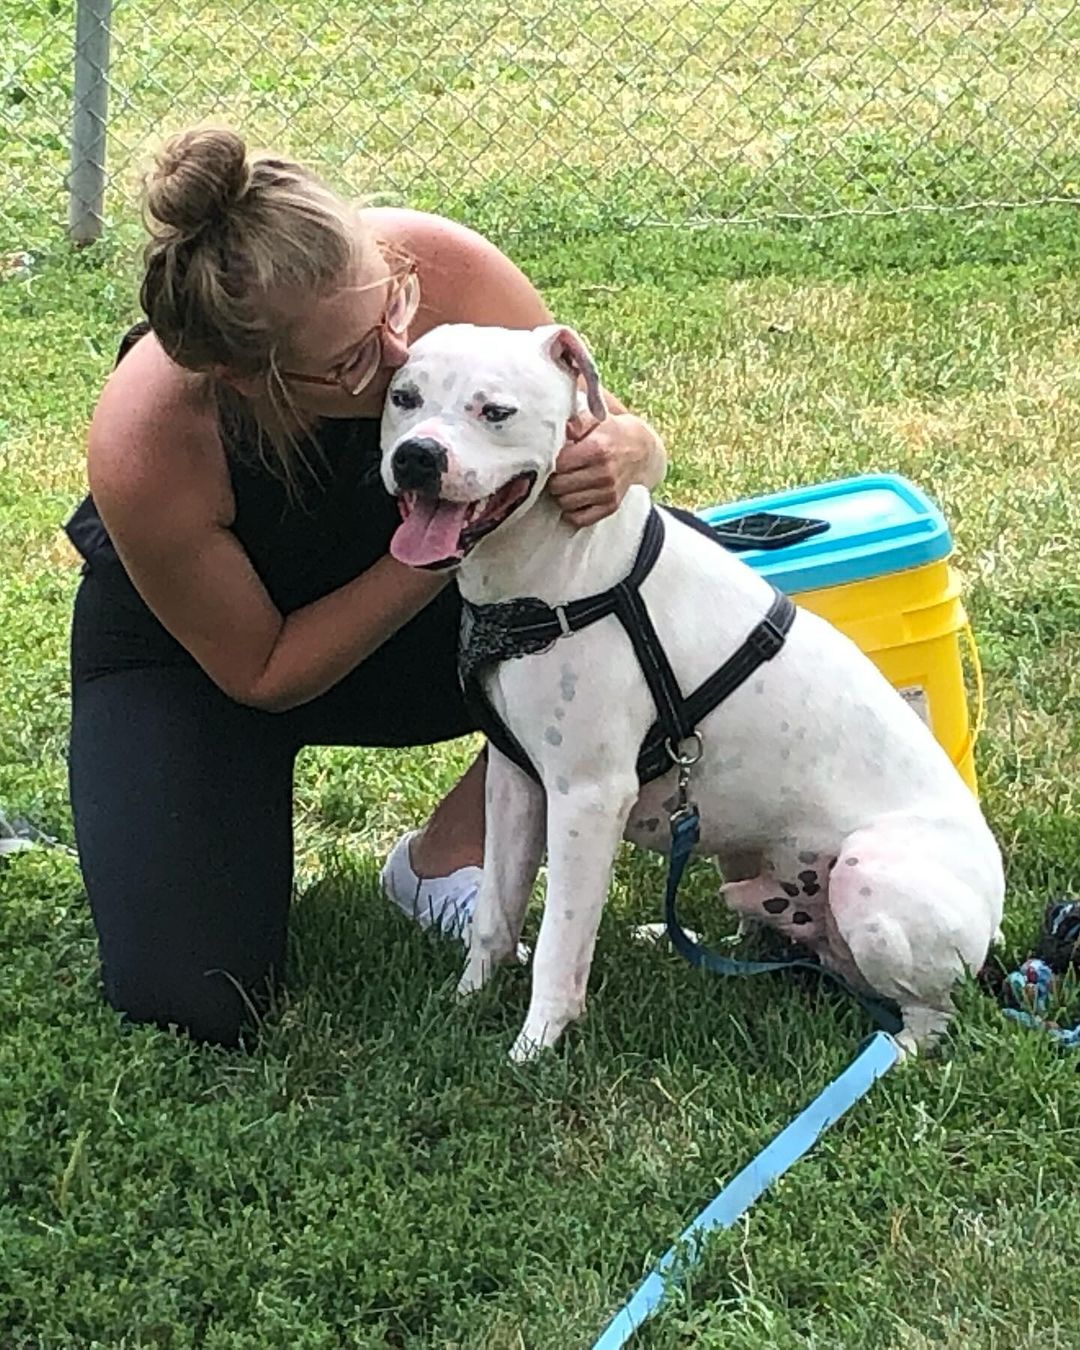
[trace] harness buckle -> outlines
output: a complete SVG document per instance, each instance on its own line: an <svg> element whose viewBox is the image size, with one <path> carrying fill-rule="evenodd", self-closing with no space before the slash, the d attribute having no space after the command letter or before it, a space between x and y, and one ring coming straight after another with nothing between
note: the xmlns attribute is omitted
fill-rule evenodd
<svg viewBox="0 0 1080 1350"><path fill-rule="evenodd" d="M747 644L764 660L770 660L778 654L785 644L786 636L770 618L766 617L751 633L747 640Z"/></svg>
<svg viewBox="0 0 1080 1350"><path fill-rule="evenodd" d="M557 605L553 607L553 612L557 620L561 633L561 637L569 636L574 632L567 618L564 605Z"/></svg>

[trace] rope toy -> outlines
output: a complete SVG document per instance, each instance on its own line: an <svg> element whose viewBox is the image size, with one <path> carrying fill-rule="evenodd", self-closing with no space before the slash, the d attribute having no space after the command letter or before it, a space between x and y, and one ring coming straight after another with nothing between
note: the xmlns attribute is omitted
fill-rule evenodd
<svg viewBox="0 0 1080 1350"><path fill-rule="evenodd" d="M1080 900L1057 900L1047 907L1035 955L1022 962L1019 967L1007 973L988 969L984 982L1003 1004L1003 1014L1019 1024L1046 1032L1064 1049L1080 1049L1080 1023L1066 1028L1049 1017L1050 1009L1062 1000L1063 987L1080 977Z"/></svg>

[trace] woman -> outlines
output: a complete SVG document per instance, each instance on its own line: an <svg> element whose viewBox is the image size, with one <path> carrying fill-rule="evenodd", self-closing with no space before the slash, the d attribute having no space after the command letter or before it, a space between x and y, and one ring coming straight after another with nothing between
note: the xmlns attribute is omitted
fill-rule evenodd
<svg viewBox="0 0 1080 1350"><path fill-rule="evenodd" d="M94 413L87 446L90 493L67 527L85 562L73 617L70 782L78 851L100 943L105 995L129 1019L181 1027L197 1039L236 1045L249 1007L258 1007L282 970L292 878L292 769L297 751L307 745L421 746L471 732L454 670L459 601L446 577L404 568L387 553L398 511L377 480L379 420L389 379L415 338L443 321L530 327L551 321L542 301L521 272L479 235L439 217L404 210L352 208L292 161L253 155L231 130L184 132L167 144L146 184L147 243L141 301L148 322L129 332ZM461 929L475 897L483 848L483 763L476 761L421 830L400 840L382 874L388 897L424 922ZM631 481L654 486L664 474L664 451L657 434L607 394L612 415L563 452L550 486L568 520L585 526L613 511Z"/></svg>

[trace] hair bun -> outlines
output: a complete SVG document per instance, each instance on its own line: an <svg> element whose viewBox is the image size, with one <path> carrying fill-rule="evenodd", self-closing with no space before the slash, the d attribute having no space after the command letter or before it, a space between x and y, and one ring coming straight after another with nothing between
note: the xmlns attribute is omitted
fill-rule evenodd
<svg viewBox="0 0 1080 1350"><path fill-rule="evenodd" d="M165 227L189 236L222 219L243 199L250 185L251 175L245 140L233 130L211 128L190 130L172 137L158 154L155 165L146 178L146 207L151 218Z"/></svg>

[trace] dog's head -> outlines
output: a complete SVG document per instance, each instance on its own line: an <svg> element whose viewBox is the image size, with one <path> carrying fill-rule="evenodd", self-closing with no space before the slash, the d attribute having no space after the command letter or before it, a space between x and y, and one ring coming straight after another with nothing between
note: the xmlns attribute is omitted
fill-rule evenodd
<svg viewBox="0 0 1080 1350"><path fill-rule="evenodd" d="M577 411L579 380L583 378L589 409L598 420L606 414L596 368L583 342L572 330L554 324L529 331L447 324L419 338L389 386L381 427L382 476L385 487L399 498L402 521L390 545L393 556L414 567L436 568L457 565L482 539L533 504L553 470L557 455L567 439L567 424Z"/></svg>

